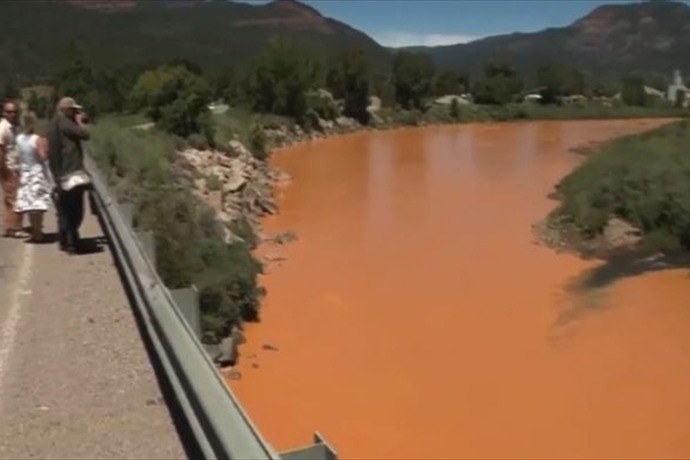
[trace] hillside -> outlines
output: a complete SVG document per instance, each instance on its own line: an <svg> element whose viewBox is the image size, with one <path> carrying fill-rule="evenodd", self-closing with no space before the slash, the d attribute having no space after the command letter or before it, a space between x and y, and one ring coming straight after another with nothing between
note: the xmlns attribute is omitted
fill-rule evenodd
<svg viewBox="0 0 690 460"><path fill-rule="evenodd" d="M318 52L352 46L361 47L378 62L388 62L390 53L365 34L340 22L323 16L312 8L292 0L279 0L263 5L254 5L224 1L189 0L183 1L103 0L76 0L42 1L8 0L0 2L0 15L3 19L3 26L0 30L0 62L5 77L9 74L24 82L49 74L71 40L77 40L84 46L87 56L98 66L128 63L157 62L174 58L190 59L208 68L226 68L238 65L254 55L273 34L284 34L290 36L297 42Z"/></svg>
<svg viewBox="0 0 690 460"><path fill-rule="evenodd" d="M34 83L53 72L69 42L75 39L82 44L90 61L99 66L160 62L174 58L185 58L197 62L207 69L225 69L240 66L257 53L269 38L276 34L287 35L300 44L320 53L350 46L362 47L377 66L383 67L390 62L392 51L380 45L364 33L336 20L325 17L316 10L295 0L277 0L269 4L257 5L219 0L60 0L45 1L5 0L0 3L0 16L4 19L0 34L0 63L3 69L0 80L13 77L23 83ZM673 1L656 0L642 3L604 5L566 27L550 28L536 33L515 33L491 37L466 44L413 49L429 53L440 68L455 68L478 76L487 60L500 59L509 62L525 75L533 75L540 64L549 61L574 65L599 80L618 80L621 76L636 73L646 77L650 83L667 82L676 68L690 77L690 5Z"/></svg>
<svg viewBox="0 0 690 460"><path fill-rule="evenodd" d="M616 79L623 75L637 73L652 81L658 79L669 80L674 69L678 68L686 75L690 76L690 6L685 3L658 0L641 3L605 5L597 8L568 26L560 28L551 28L534 33L516 33L490 37L465 44L415 49L429 53L440 67L469 70L474 74L481 72L483 63L492 58L503 59L514 65L520 71L533 75L539 63L547 60L574 65L601 79Z"/></svg>

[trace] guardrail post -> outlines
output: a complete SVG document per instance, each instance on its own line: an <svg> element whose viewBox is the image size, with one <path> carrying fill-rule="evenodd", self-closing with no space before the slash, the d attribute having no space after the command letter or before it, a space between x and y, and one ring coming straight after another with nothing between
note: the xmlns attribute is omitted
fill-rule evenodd
<svg viewBox="0 0 690 460"><path fill-rule="evenodd" d="M195 285L193 285L189 288L169 290L175 304L194 332L199 340L202 338L200 316L199 305L199 296L198 291Z"/></svg>
<svg viewBox="0 0 690 460"><path fill-rule="evenodd" d="M279 454L282 460L337 460L337 452L327 443L319 432L314 432L314 443L310 446L287 451Z"/></svg>
<svg viewBox="0 0 690 460"><path fill-rule="evenodd" d="M156 267L155 241L153 233L150 231L136 231L135 233L146 255L151 263L152 267Z"/></svg>

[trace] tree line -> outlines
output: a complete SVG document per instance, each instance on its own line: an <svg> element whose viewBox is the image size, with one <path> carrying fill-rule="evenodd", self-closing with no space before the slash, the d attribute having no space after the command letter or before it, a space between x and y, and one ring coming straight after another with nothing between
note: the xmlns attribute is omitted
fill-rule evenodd
<svg viewBox="0 0 690 460"><path fill-rule="evenodd" d="M70 94L82 102L93 117L107 113L128 111L143 112L166 131L182 136L198 133L213 138L213 126L208 111L210 101L222 99L230 105L246 107L252 111L287 116L307 127L313 126L318 118L331 119L340 113L364 123L370 122L368 107L371 94L380 97L384 105L405 110L426 110L433 98L450 94L458 95L470 93L475 104L502 105L517 101L528 92L539 92L542 104L559 104L563 97L580 94L591 96L611 96L620 90L622 100L626 105L643 106L653 104L644 87L645 83L641 78L630 77L623 79L617 88L587 79L584 73L570 66L551 63L542 64L529 81L508 64L500 61L486 62L482 75L471 78L468 72L437 68L429 56L420 52L400 51L395 54L389 69L381 71L370 62L364 52L358 49L341 50L324 57L311 54L285 37L274 37L248 65L219 71L206 71L189 60L179 59L157 65L135 64L97 70L89 62L77 43L70 44L49 82L57 94ZM26 103L41 116L49 116L55 101L33 93ZM10 81L4 87L4 97L17 97L18 86ZM333 98L323 94L322 89L327 90Z"/></svg>

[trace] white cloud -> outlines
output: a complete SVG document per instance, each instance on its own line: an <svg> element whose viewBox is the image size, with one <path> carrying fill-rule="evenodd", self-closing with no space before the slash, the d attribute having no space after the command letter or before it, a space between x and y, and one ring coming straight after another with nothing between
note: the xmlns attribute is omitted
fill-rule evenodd
<svg viewBox="0 0 690 460"><path fill-rule="evenodd" d="M461 43L465 43L482 38L481 36L475 36L459 34L445 34L431 33L427 34L389 31L371 35L375 40L381 44L388 47L421 46L436 46L456 44Z"/></svg>

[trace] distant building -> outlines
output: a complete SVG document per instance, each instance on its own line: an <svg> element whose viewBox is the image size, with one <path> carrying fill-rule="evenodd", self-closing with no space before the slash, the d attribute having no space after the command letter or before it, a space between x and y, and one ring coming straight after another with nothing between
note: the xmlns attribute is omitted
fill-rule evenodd
<svg viewBox="0 0 690 460"><path fill-rule="evenodd" d="M565 96L561 98L561 102L566 105L581 104L585 103L590 99L586 96L581 94L575 94L573 95Z"/></svg>
<svg viewBox="0 0 690 460"><path fill-rule="evenodd" d="M653 96L662 99L665 97L664 92L657 89L653 87L647 86L645 84L644 88L645 92L648 96Z"/></svg>
<svg viewBox="0 0 690 460"><path fill-rule="evenodd" d="M541 94L537 93L531 93L524 95L523 100L525 102L540 102L543 98Z"/></svg>
<svg viewBox="0 0 690 460"><path fill-rule="evenodd" d="M657 98L662 100L666 97L665 96L664 92L652 87L648 86L645 85L643 88L646 95L652 97ZM613 96L613 99L618 100L622 100L622 95L620 91Z"/></svg>
<svg viewBox="0 0 690 460"><path fill-rule="evenodd" d="M434 103L440 105L449 105L455 100L460 105L467 105L472 103L471 96L465 94L463 95L446 95L438 98L434 100Z"/></svg>
<svg viewBox="0 0 690 460"><path fill-rule="evenodd" d="M667 98L672 104L676 104L677 99L680 97L679 93L683 93L687 96L690 92L690 89L686 87L683 81L680 71L676 70L674 73L673 83L669 85L667 93ZM688 100L686 96L685 101L683 105L686 106L688 105Z"/></svg>

